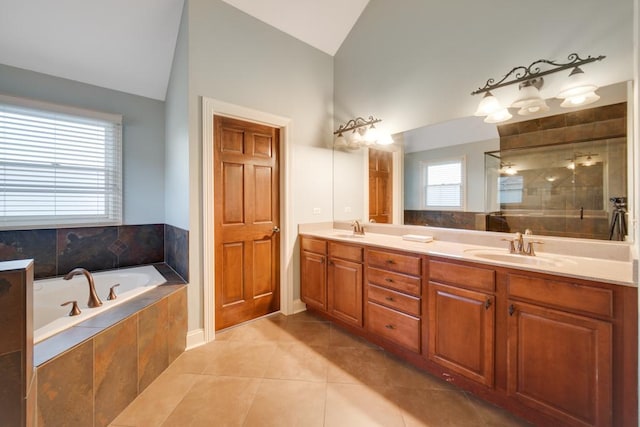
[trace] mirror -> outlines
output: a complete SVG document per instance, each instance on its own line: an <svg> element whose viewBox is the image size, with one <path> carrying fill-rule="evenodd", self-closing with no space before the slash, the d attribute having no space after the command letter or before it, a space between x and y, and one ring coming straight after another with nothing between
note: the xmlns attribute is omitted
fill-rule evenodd
<svg viewBox="0 0 640 427"><path fill-rule="evenodd" d="M514 232L530 228L539 235L619 240L620 222L625 216L627 197L634 196L628 174L626 123L621 137L594 137L593 128L602 129L609 124L587 124L582 134L576 134L576 121L605 107L627 102L630 83L624 82L598 89L601 99L596 103L573 109L559 108L559 100L548 100L551 110L540 116L514 116L511 120L497 125L485 124L481 117L466 117L407 131L394 135L395 145L350 151L334 150L334 221L379 218L376 222L384 222L385 216L375 216L386 209L384 200L389 200L388 215L392 224L414 224L463 229ZM370 154L380 150L389 152L390 160L382 161ZM390 182L384 182L376 168L383 167L392 178ZM569 120L563 127L554 123L561 115ZM425 186L425 175L430 173L432 186ZM569 159L578 165L574 170L567 169ZM616 230L612 237L610 231L613 224ZM509 174L516 170L513 179Z"/></svg>

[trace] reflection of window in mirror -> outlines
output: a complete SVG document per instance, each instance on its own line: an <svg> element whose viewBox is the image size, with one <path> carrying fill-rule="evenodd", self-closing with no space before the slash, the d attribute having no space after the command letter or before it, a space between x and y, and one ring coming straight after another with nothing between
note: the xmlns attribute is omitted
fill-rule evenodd
<svg viewBox="0 0 640 427"><path fill-rule="evenodd" d="M498 195L497 204L517 204L522 203L524 186L524 181L522 176L500 176L498 182Z"/></svg>
<svg viewBox="0 0 640 427"><path fill-rule="evenodd" d="M442 160L435 162L421 162L421 172L423 177L422 206L425 209L436 209L445 208L453 210L462 210L465 206L465 160L463 156L462 158Z"/></svg>

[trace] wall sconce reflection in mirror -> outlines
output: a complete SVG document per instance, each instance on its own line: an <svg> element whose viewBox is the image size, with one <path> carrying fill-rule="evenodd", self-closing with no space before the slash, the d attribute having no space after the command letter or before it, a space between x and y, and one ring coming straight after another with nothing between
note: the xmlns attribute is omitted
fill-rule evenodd
<svg viewBox="0 0 640 427"><path fill-rule="evenodd" d="M365 146L376 145L388 145L394 142L391 136L387 133L379 131L374 125L382 120L370 116L366 120L361 117L349 120L347 123L340 125L338 129L334 132L335 137L334 142L334 148L355 151Z"/></svg>
<svg viewBox="0 0 640 427"><path fill-rule="evenodd" d="M567 80L555 97L563 100L560 106L567 108L587 105L596 101L600 98L595 92L599 87L589 82L580 66L604 59L604 56L593 57L589 56L585 59L580 58L577 53L573 53L568 56L568 62L563 63L542 59L533 62L528 67L522 66L515 67L497 82L492 78L488 79L485 86L470 93L474 95L485 93L474 115L479 116L486 116L484 120L487 123L499 123L513 118L508 108L518 108L518 114L526 116L541 113L549 110L549 106L540 94L540 90L544 83L543 76L572 68ZM490 91L517 83L519 84L518 98L509 106L505 107L500 102ZM549 68L545 70L541 69L541 64Z"/></svg>
<svg viewBox="0 0 640 427"><path fill-rule="evenodd" d="M507 162L505 163L501 163L501 168L500 173L508 175L516 175L519 171L514 167L515 165L511 163Z"/></svg>

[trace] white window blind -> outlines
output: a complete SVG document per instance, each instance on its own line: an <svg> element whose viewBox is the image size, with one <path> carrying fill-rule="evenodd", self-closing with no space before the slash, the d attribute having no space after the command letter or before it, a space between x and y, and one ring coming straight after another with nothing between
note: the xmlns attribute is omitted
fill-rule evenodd
<svg viewBox="0 0 640 427"><path fill-rule="evenodd" d="M101 113L53 105L17 98L0 96L0 228L15 228L52 226L121 225L122 211L122 196L121 159L122 155L121 116Z"/></svg>
<svg viewBox="0 0 640 427"><path fill-rule="evenodd" d="M498 182L498 204L522 204L524 187L523 176L516 175L514 176L500 176Z"/></svg>
<svg viewBox="0 0 640 427"><path fill-rule="evenodd" d="M456 159L456 160L428 163L424 163L423 167L424 185L424 201L423 206L426 208L445 208L460 209L464 207L464 174L463 169L464 163L463 159Z"/></svg>

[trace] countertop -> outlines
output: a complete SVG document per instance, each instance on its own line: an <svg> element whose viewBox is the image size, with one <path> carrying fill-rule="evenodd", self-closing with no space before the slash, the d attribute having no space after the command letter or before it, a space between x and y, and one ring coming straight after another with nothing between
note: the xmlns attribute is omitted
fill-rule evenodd
<svg viewBox="0 0 640 427"><path fill-rule="evenodd" d="M301 230L300 234L308 236L339 241L354 244L399 250L484 264L537 272L542 272L566 277L597 281L626 286L637 287L638 283L633 281L633 262L598 258L583 257L548 253L539 253L534 257L523 255L511 255L515 257L538 258L539 261L526 260L526 262L540 262L546 265L537 265L482 258L478 256L484 253L495 254L499 257L509 258L509 254L506 241L501 247L462 243L435 239L431 242L426 243L403 240L401 236L368 232L363 236L354 237L351 230L319 228L314 230ZM514 259L514 261L525 261L525 260Z"/></svg>

